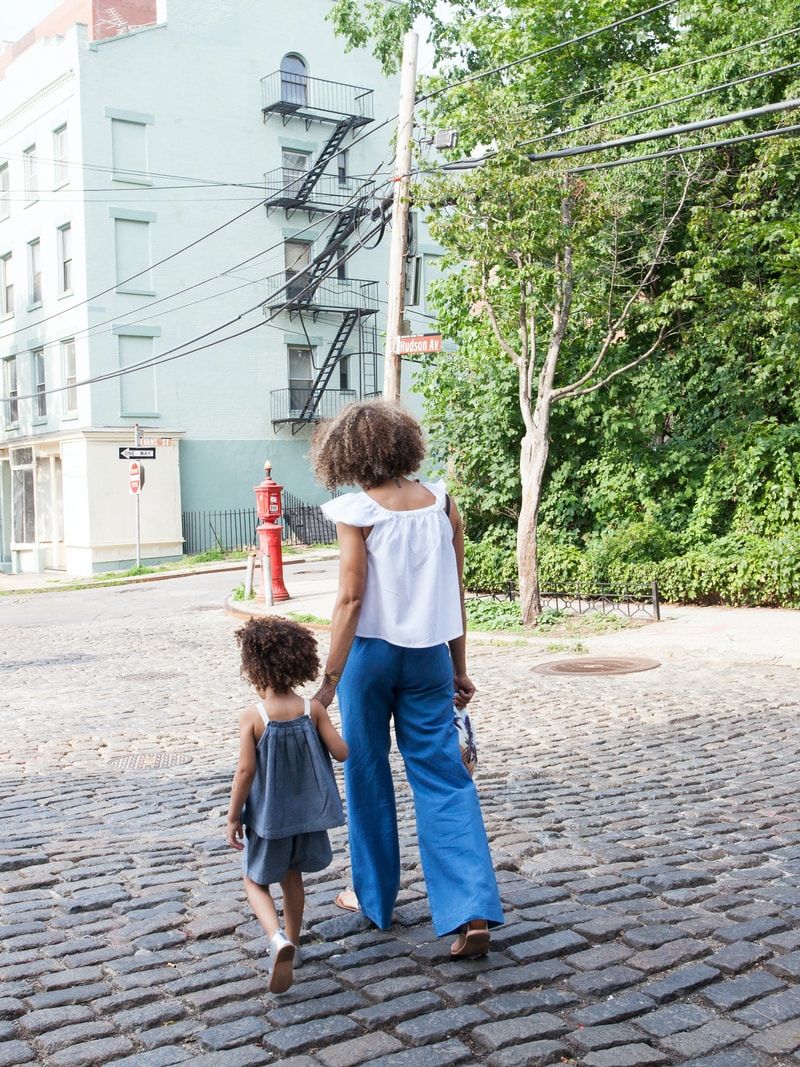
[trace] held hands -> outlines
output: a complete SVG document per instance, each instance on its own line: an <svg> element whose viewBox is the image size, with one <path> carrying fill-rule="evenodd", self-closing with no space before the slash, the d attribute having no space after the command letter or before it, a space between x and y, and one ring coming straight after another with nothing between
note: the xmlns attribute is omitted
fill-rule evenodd
<svg viewBox="0 0 800 1067"><path fill-rule="evenodd" d="M228 817L226 825L226 838L229 845L237 851L242 851L244 847L243 842L243 829L241 821L234 818Z"/></svg>
<svg viewBox="0 0 800 1067"><path fill-rule="evenodd" d="M472 699L476 692L476 688L466 673L461 674L454 674L454 703L457 708L462 709L466 707Z"/></svg>
<svg viewBox="0 0 800 1067"><path fill-rule="evenodd" d="M313 698L318 701L327 709L333 701L336 690L336 683L324 681Z"/></svg>

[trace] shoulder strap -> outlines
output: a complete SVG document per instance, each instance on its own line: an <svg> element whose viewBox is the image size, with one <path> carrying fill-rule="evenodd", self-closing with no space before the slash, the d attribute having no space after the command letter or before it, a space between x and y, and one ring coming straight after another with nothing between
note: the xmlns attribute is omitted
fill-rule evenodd
<svg viewBox="0 0 800 1067"><path fill-rule="evenodd" d="M311 699L308 697L304 697L304 712L305 716L311 717Z"/></svg>
<svg viewBox="0 0 800 1067"><path fill-rule="evenodd" d="M262 701L257 701L255 705L258 711L263 723L266 729L270 721L264 705Z"/></svg>

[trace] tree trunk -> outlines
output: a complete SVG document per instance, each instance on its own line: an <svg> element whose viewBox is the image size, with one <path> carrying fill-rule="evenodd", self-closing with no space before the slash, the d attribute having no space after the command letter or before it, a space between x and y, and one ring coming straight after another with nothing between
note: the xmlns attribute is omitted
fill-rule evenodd
<svg viewBox="0 0 800 1067"><path fill-rule="evenodd" d="M538 514L544 475L549 448L548 418L540 418L533 430L526 432L522 442L520 458L522 501L518 522L517 539L517 557L520 586L520 601L522 620L525 625L531 625L541 612L537 549Z"/></svg>

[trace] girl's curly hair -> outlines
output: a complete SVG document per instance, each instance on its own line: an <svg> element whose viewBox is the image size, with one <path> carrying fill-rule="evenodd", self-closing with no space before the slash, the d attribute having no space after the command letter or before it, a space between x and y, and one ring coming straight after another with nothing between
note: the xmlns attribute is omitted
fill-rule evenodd
<svg viewBox="0 0 800 1067"><path fill-rule="evenodd" d="M296 623L281 617L252 618L234 634L241 648L242 674L259 691L269 689L278 694L287 693L299 685L316 677L320 667L316 639L311 631Z"/></svg>
<svg viewBox="0 0 800 1067"><path fill-rule="evenodd" d="M348 405L334 418L319 425L314 435L311 448L311 460L317 478L330 489L343 485L358 485L368 490L390 479L409 475L418 469L425 455L425 444L421 427L413 416L398 406L381 401L368 401Z"/></svg>

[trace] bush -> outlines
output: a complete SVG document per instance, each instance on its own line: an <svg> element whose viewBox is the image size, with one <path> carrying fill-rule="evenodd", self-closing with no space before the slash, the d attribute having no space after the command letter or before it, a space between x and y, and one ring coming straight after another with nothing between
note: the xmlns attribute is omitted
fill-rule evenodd
<svg viewBox="0 0 800 1067"><path fill-rule="evenodd" d="M516 551L516 540L515 531L508 527L495 526L490 528L480 541L465 541L465 552L464 580L466 588L478 592L500 592L506 589L509 582L516 584L517 580Z"/></svg>
<svg viewBox="0 0 800 1067"><path fill-rule="evenodd" d="M736 606L775 606L800 609L800 529L790 529L777 539L733 533L687 551L664 555L674 535L661 536L657 530L641 528L647 525L638 523L630 527L631 551L625 552L625 532L621 529L605 535L583 552L578 547L543 541L540 550L540 580L543 591L591 590L604 583L620 591L640 589L656 578L663 601L693 604L726 604ZM466 554L471 564L465 568L466 587L478 591L505 590L509 581L517 582L515 551L502 548L502 538L495 535L491 541L468 545Z"/></svg>

